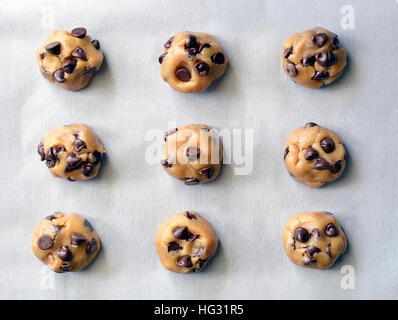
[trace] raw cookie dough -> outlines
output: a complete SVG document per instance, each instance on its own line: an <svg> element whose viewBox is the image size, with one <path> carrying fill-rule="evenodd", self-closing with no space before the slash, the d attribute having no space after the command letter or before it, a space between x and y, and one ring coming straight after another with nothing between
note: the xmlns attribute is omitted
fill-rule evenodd
<svg viewBox="0 0 398 320"><path fill-rule="evenodd" d="M87 32L85 28L80 27L72 30L71 32L58 30L52 31L43 44L36 50L36 55L42 75L50 81L55 82L64 89L73 91L81 89L86 86L97 70L98 72L103 60L103 54L98 40L91 40L90 36L86 35Z"/></svg>
<svg viewBox="0 0 398 320"><path fill-rule="evenodd" d="M32 239L32 249L37 258L47 265L56 272L73 272L81 270L91 263L100 250L100 241L95 231L89 221L73 213L63 214L58 212L47 217L40 223L35 228Z"/></svg>
<svg viewBox="0 0 398 320"><path fill-rule="evenodd" d="M345 252L347 247L347 240L343 230L338 222L330 212L306 212L291 217L287 222L284 231L284 245L285 251L291 261L295 264L311 268L326 269L332 266L339 256Z"/></svg>
<svg viewBox="0 0 398 320"><path fill-rule="evenodd" d="M102 155L105 151L97 135L89 128L83 124L76 124L72 125L59 127L48 132L44 137L38 147L38 152L41 158L46 164L53 176L70 180L70 181L91 179L96 176L101 164Z"/></svg>
<svg viewBox="0 0 398 320"><path fill-rule="evenodd" d="M304 126L292 131L288 138L285 146L284 157L286 167L289 173L298 181L308 186L315 188L321 187L327 182L333 181L341 176L346 164L344 146L340 138L333 132L314 123L310 122Z"/></svg>
<svg viewBox="0 0 398 320"><path fill-rule="evenodd" d="M185 211L170 218L161 225L158 229L155 241L156 248L162 265L167 269L174 272L183 273L187 273L193 271L197 272L201 271L211 257L215 254L218 244L218 238L209 222L193 211Z"/></svg>
<svg viewBox="0 0 398 320"><path fill-rule="evenodd" d="M165 141L161 163L165 171L170 175L183 181L187 185L195 185L201 182L207 182L216 178L220 171L223 155L222 144L215 130L206 125L200 124L196 124L179 127L169 131L165 135Z"/></svg>
<svg viewBox="0 0 398 320"><path fill-rule="evenodd" d="M179 32L168 40L164 45L164 53L158 58L161 65L161 77L175 90L186 93L196 93L204 91L210 85L213 80L222 76L226 68L228 61L226 56L219 43L212 36L205 33L185 32Z"/></svg>
<svg viewBox="0 0 398 320"><path fill-rule="evenodd" d="M315 28L299 33L294 34L285 40L282 47L282 55L283 67L287 74L296 82L306 87L316 89L325 84L329 84L340 76L346 64L346 50L339 46L338 36L327 30L320 27Z"/></svg>

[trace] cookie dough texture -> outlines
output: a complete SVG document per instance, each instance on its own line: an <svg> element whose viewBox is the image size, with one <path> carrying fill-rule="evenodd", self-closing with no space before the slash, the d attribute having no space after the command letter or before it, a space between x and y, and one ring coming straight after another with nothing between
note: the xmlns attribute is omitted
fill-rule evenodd
<svg viewBox="0 0 398 320"><path fill-rule="evenodd" d="M326 269L332 266L337 259L346 251L347 245L347 239L339 223L330 212L307 212L293 216L287 221L283 236L285 251L289 258L294 264L311 268Z"/></svg>
<svg viewBox="0 0 398 320"><path fill-rule="evenodd" d="M161 225L158 229L155 241L156 248L162 265L168 270L179 273L187 273L192 271L197 272L201 271L211 257L215 254L218 244L218 238L209 222L193 211L185 211L170 218Z"/></svg>
<svg viewBox="0 0 398 320"><path fill-rule="evenodd" d="M165 135L165 141L161 163L165 171L170 175L182 181L187 185L195 185L203 182L207 182L216 178L220 171L223 155L223 151L222 144L216 131L208 126L203 124L193 124L179 127L169 131Z"/></svg>
<svg viewBox="0 0 398 320"><path fill-rule="evenodd" d="M97 234L89 221L73 213L63 214L58 212L46 217L43 221L38 224L34 230L32 240L32 249L36 257L53 270L57 272L73 272L81 270L91 263L98 253L100 249L100 242Z"/></svg>
<svg viewBox="0 0 398 320"><path fill-rule="evenodd" d="M287 74L296 82L306 87L316 89L325 84L329 84L341 75L346 64L346 50L340 46L337 35L321 27L315 27L315 28L299 33L294 34L285 40L282 47L282 55L283 67Z"/></svg>
<svg viewBox="0 0 398 320"><path fill-rule="evenodd" d="M73 181L78 180L85 180L93 178L96 176L101 165L101 160L105 151L98 137L90 128L83 124L75 124L67 126L62 126L49 131L44 137L38 146L38 150L41 160L45 162L51 173L54 177L63 178Z"/></svg>
<svg viewBox="0 0 398 320"><path fill-rule="evenodd" d="M302 127L298 128L290 133L285 146L284 157L285 164L288 171L297 181L313 188L317 188L322 186L327 182L333 181L341 176L346 165L345 154L345 149L342 141L338 135L330 130L311 122Z"/></svg>
<svg viewBox="0 0 398 320"><path fill-rule="evenodd" d="M228 61L226 55L218 42L210 35L205 33L191 32L179 32L168 40L164 45L164 50L159 59L161 66L161 77L175 90L186 93L196 93L204 91L210 85L212 81L222 76L225 71Z"/></svg>
<svg viewBox="0 0 398 320"><path fill-rule="evenodd" d="M93 40L88 36L85 28L74 28L71 32L58 30L52 31L42 45L36 50L36 55L40 70L43 76L51 82L55 82L61 87L67 90L71 90L75 91L84 88L92 78L95 72L99 70L103 61L103 54L98 40Z"/></svg>

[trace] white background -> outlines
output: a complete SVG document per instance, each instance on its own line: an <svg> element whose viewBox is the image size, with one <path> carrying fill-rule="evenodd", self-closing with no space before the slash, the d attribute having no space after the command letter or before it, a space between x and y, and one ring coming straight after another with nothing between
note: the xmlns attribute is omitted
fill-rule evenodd
<svg viewBox="0 0 398 320"><path fill-rule="evenodd" d="M27 1L1 0L0 5L0 148L0 298L61 299L83 298L150 299L232 299L383 298L394 299L398 298L397 137L397 51L398 3L394 0L372 1L281 1L207 1L144 0L140 1ZM254 133L254 170L249 176L234 176L234 165L225 165L220 177L211 183L190 188L168 176L159 164L151 165L145 161L145 133L152 128L167 130L168 121L176 121L178 125L205 123L219 129L252 129ZM175 33L183 30L207 32L215 36L223 47L230 61L225 75L203 94L183 94L172 90L160 77L157 59L166 40ZM83 272L62 274L48 273L47 268L36 259L31 250L31 236L36 223L54 211L75 212L89 218L99 235L104 248L92 265ZM341 179L321 189L311 189L292 180L285 170L282 158L284 144L290 131L311 120L338 133L349 151L348 168ZM67 92L41 77L35 58L35 50L53 29L70 29L84 25L92 37L99 39L105 56L104 66L88 87L78 92ZM281 68L281 44L287 36L316 26L322 26L338 34L349 55L349 67L342 78L328 88L313 90L302 87L291 81ZM202 273L185 275L168 272L160 265L154 245L155 229L168 217L187 209L196 210L211 222L220 238L219 251ZM286 220L296 213L315 210L333 212L342 225L349 239L349 250L330 270L322 271L302 268L291 264L283 250L282 233ZM69 123L86 123L98 133L107 151L107 157L99 176L91 181L73 183L52 177L36 151L37 145L48 130ZM355 290L344 290L341 286L343 265L351 265L355 271ZM343 5L352 5L355 11L355 29L344 29L341 25Z"/></svg>

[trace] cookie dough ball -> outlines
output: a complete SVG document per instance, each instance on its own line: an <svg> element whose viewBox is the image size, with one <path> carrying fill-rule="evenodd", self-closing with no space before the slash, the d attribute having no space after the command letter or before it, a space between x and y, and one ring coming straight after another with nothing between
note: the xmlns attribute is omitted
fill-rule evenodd
<svg viewBox="0 0 398 320"><path fill-rule="evenodd" d="M315 188L321 187L326 183L334 180L340 177L346 165L345 156L345 151L344 146L339 136L333 132L314 123L310 122L303 127L299 128L290 133L285 146L284 157L286 167L289 173L298 181L308 186Z"/></svg>
<svg viewBox="0 0 398 320"><path fill-rule="evenodd" d="M43 44L37 49L36 54L40 70L43 76L52 82L56 82L58 85L67 90L78 90L85 87L93 76L95 72L99 70L103 60L103 54L98 40L93 40L88 36L85 28L74 28L71 32L55 30L51 32Z"/></svg>
<svg viewBox="0 0 398 320"><path fill-rule="evenodd" d="M32 249L37 258L47 265L53 270L57 272L73 272L81 270L91 263L98 253L100 249L100 242L98 236L89 221L73 213L69 213L65 215L61 213L54 213L46 218L36 226L32 239Z"/></svg>
<svg viewBox="0 0 398 320"><path fill-rule="evenodd" d="M183 273L187 273L193 271L197 272L201 271L211 257L215 254L218 244L218 238L209 222L193 211L186 211L170 218L161 225L158 229L155 241L156 248L162 265L167 269L174 272Z"/></svg>
<svg viewBox="0 0 398 320"><path fill-rule="evenodd" d="M307 212L293 216L287 221L283 236L285 252L293 263L298 265L312 268L325 269L331 267L338 258L346 251L347 245L347 240L343 230L338 222L330 212Z"/></svg>
<svg viewBox="0 0 398 320"><path fill-rule="evenodd" d="M46 164L53 176L70 180L70 181L91 179L96 176L100 167L102 156L105 151L97 135L89 128L83 124L76 124L72 125L59 127L48 132L44 137L38 146L38 152L41 158Z"/></svg>
<svg viewBox="0 0 398 320"><path fill-rule="evenodd" d="M310 30L294 34L285 40L282 47L282 55L283 67L287 74L296 82L306 87L316 89L325 84L329 84L341 75L343 70L346 65L346 50L339 45L338 36L324 28L316 27Z"/></svg>
<svg viewBox="0 0 398 320"><path fill-rule="evenodd" d="M168 40L164 45L164 53L158 58L161 65L161 76L172 88L178 91L186 93L196 93L204 91L210 85L213 80L222 76L225 71L228 61L226 56L220 45L212 36L205 33L185 32L179 32Z"/></svg>
<svg viewBox="0 0 398 320"><path fill-rule="evenodd" d="M215 130L206 125L199 124L189 125L176 128L170 131L165 134L165 141L161 163L165 171L170 175L182 181L187 185L195 185L203 182L207 182L216 178L220 171L223 155L222 144Z"/></svg>

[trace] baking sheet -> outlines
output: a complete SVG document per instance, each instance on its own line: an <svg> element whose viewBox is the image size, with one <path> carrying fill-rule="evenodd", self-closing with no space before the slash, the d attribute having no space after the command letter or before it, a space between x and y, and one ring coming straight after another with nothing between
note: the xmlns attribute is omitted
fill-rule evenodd
<svg viewBox="0 0 398 320"><path fill-rule="evenodd" d="M130 1L27 1L1 0L0 5L0 56L2 76L0 80L0 137L1 145L0 170L0 299L240 299L341 299L398 298L397 177L397 69L396 65L398 13L398 4L395 0L375 1L349 1L355 16L355 29L346 28L347 1L320 2L315 0L279 1L154 0ZM215 182L195 187L187 187L165 174L159 164L150 164L145 161L145 152L150 143L144 139L150 129L167 130L169 121L178 124L205 123L220 129L252 130L254 137L254 166L251 175L234 175L235 164L225 165L221 176ZM181 30L202 31L214 35L222 45L230 61L226 74L205 93L186 95L174 91L160 79L158 59L163 43L173 34ZM63 274L52 273L35 258L31 250L31 236L35 225L45 216L55 211L75 212L88 218L94 224L104 248L92 265L83 272ZM287 173L282 160L283 145L290 131L309 121L314 121L335 131L341 136L349 152L349 162L344 177L326 187L314 190L293 181ZM90 35L100 40L105 56L105 63L90 85L80 92L67 92L48 82L40 75L35 59L35 50L53 28L69 30L77 26L86 26ZM316 91L297 86L282 71L280 57L281 44L288 35L319 25L337 33L349 56L349 68L342 78L330 87ZM154 247L154 237L158 225L170 216L188 209L196 210L211 222L220 238L218 253L202 273L185 275L174 274L162 268ZM73 183L52 177L36 153L37 144L49 129L68 123L86 123L98 133L107 151L107 158L99 176L91 181ZM344 228L349 240L348 252L328 271L309 270L293 265L283 251L282 232L287 219L298 212L326 210L334 213Z"/></svg>

